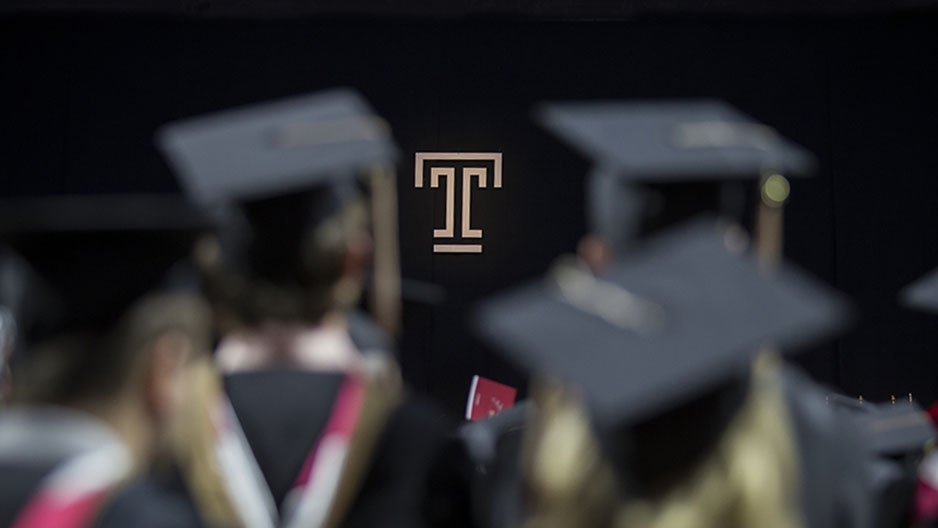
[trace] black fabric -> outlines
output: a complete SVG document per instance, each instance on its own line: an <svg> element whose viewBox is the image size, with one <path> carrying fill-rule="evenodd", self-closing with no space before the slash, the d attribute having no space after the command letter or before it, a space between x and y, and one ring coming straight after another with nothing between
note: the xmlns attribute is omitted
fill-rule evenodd
<svg viewBox="0 0 938 528"><path fill-rule="evenodd" d="M330 209L335 212L335 206L327 197L332 194L328 185L322 185L306 191L264 198L243 203L241 207L253 231L243 259L246 272L253 278L268 280L277 285L306 285L305 269L303 265L302 250L315 229L313 217L318 216L320 209Z"/></svg>
<svg viewBox="0 0 938 528"><path fill-rule="evenodd" d="M868 453L863 449L854 424L838 414L833 406L826 404L825 394L829 391L811 380L795 367L786 366L781 373L781 384L799 459L800 501L806 528L880 528L872 523L875 513L872 487L867 473Z"/></svg>
<svg viewBox="0 0 938 528"><path fill-rule="evenodd" d="M392 416L377 446L370 469L349 514L342 524L343 528L394 527L472 526L473 520L468 503L467 459L464 450L454 446L452 428L439 409L419 400L411 398L402 403Z"/></svg>
<svg viewBox="0 0 938 528"><path fill-rule="evenodd" d="M441 448L434 453L431 467L428 473L425 486L426 494L422 502L430 526L445 526L457 528L462 527L469 528L477 525L477 518L474 511L472 482L473 470L465 445L454 437L448 435Z"/></svg>
<svg viewBox="0 0 938 528"><path fill-rule="evenodd" d="M657 498L673 488L676 482L684 481L712 451L746 399L750 381L744 376L738 376L684 405L603 437L602 442L605 451L624 477L626 488L635 493L651 498Z"/></svg>
<svg viewBox="0 0 938 528"><path fill-rule="evenodd" d="M519 402L512 408L485 419L466 423L459 428L459 434L470 455L472 470L470 477L473 514L479 527L516 526L521 525L520 466L521 445L527 422L534 405L529 399Z"/></svg>
<svg viewBox="0 0 938 528"><path fill-rule="evenodd" d="M253 279L267 280L279 286L308 286L336 281L341 273L340 261L325 270L309 262L305 249L313 238L317 226L323 221L340 213L356 195L354 184L346 181L336 181L312 186L307 190L242 202L241 208L252 230L242 263L245 272Z"/></svg>
<svg viewBox="0 0 938 528"><path fill-rule="evenodd" d="M10 526L20 513L32 496L37 490L43 478L55 467L55 463L29 465L10 463L2 463L0 467L0 526Z"/></svg>
<svg viewBox="0 0 938 528"><path fill-rule="evenodd" d="M645 217L641 226L639 235L648 235L703 213L716 213L749 227L752 206L756 203L754 198L756 182L691 182L663 184L645 184L649 191Z"/></svg>
<svg viewBox="0 0 938 528"><path fill-rule="evenodd" d="M103 505L93 523L93 528L199 528L203 526L194 509L186 506L185 497L168 492L152 480L141 478L120 487ZM0 464L0 526L10 526L22 512L27 503L37 492L42 481L55 467L56 463L10 464Z"/></svg>
<svg viewBox="0 0 938 528"><path fill-rule="evenodd" d="M793 183L785 215L785 255L855 298L865 321L854 334L799 360L813 375L838 386L846 395L879 402L910 393L925 404L938 398L938 327L933 316L901 310L894 301L896 292L938 264L938 241L934 152L938 130L927 117L938 114L938 70L931 65L938 50L937 13L910 16L796 17L590 17L590 21L538 22L510 19L366 19L234 20L103 16L5 16L0 19L0 63L18 79L0 86L2 192L172 191L179 189L153 145L153 132L161 125L183 117L340 84L357 87L389 122L403 154L398 184L402 267L405 276L445 287L447 302L433 308L409 305L404 314L403 375L412 386L441 400L454 416L463 411L471 378L475 373L524 390L524 377L467 334L461 322L472 302L517 280L542 273L559 253L573 251L585 229L582 178L589 166L531 122L531 106L545 100L718 97L773 127L819 156L817 177ZM443 226L445 191L413 187L414 151L492 151L504 154L504 187L472 190L472 227L484 229L483 255L433 254L433 229ZM214 16L238 2L186 2L194 12ZM804 6L838 5L845 10L884 0L804 2ZM692 2L709 12L753 1ZM426 2L414 14L452 10L450 2ZM592 11L597 2L580 2L568 12ZM613 2L624 10L650 3ZM283 10L293 12L296 3L283 1ZM534 10L549 4L524 2Z"/></svg>
<svg viewBox="0 0 938 528"><path fill-rule="evenodd" d="M277 505L281 507L307 457L328 421L344 375L278 369L228 375L225 379L225 388L249 444Z"/></svg>
<svg viewBox="0 0 938 528"><path fill-rule="evenodd" d="M523 486L520 460L525 432L523 427L517 427L504 432L498 441L496 448L496 458L492 465L481 478L476 490L478 496L475 508L479 526L489 528L509 528L520 526L524 521Z"/></svg>
<svg viewBox="0 0 938 528"><path fill-rule="evenodd" d="M186 510L190 519L198 520L201 526L216 528L244 528L235 526L212 525L205 521L203 516L179 465L174 461L169 461L169 463L160 465L152 471L148 478L166 494L173 497L173 500L181 510Z"/></svg>
<svg viewBox="0 0 938 528"><path fill-rule="evenodd" d="M917 472L915 467L904 466L893 461L883 460L880 464L894 464L892 478L881 480L873 490L875 505L873 526L877 528L903 528L907 526L915 506L915 497L917 490Z"/></svg>
<svg viewBox="0 0 938 528"><path fill-rule="evenodd" d="M121 488L107 503L94 525L95 528L201 528L203 525L196 512L187 502L185 497L172 494L152 480L144 478L135 481Z"/></svg>
<svg viewBox="0 0 938 528"><path fill-rule="evenodd" d="M541 0L537 2L496 0L464 0L441 2L430 0L410 0L398 2L375 0L323 0L317 1L273 0L211 1L190 0L175 2L155 0L126 0L119 2L104 2L100 0L85 0L65 2L58 0L8 0L0 4L0 10L52 12L81 11L120 12L215 18L220 16L252 18L341 15L448 17L496 14L516 16L565 17L594 19L606 17L618 19L651 14L693 13L698 14L727 13L764 14L816 13L847 14L857 12L882 12L924 9L938 5L932 0L755 0L722 0L718 2L702 2L693 0L594 0L585 3L574 0Z"/></svg>
<svg viewBox="0 0 938 528"><path fill-rule="evenodd" d="M472 526L473 518L470 505L469 464L465 451L452 435L453 427L439 408L417 399L407 398L391 415L374 451L372 461L348 515L342 524L343 528L388 527ZM282 370L232 374L225 378L226 390L256 458L277 503L281 504L327 419L342 379L340 375ZM177 482L176 489L185 489Z"/></svg>
<svg viewBox="0 0 938 528"><path fill-rule="evenodd" d="M42 326L37 325L34 332L23 337L32 344L49 337L75 331L101 332L108 330L123 311L144 292L160 286L169 268L186 254L195 234L189 232L152 235L141 231L113 232L49 232L8 235L7 241L54 290L58 297L55 304L44 307L44 314L58 314L57 320Z"/></svg>

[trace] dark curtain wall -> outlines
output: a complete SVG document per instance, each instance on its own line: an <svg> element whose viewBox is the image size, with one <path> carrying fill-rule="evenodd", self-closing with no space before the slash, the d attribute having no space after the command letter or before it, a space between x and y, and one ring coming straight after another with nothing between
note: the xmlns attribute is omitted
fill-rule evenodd
<svg viewBox="0 0 938 528"><path fill-rule="evenodd" d="M283 18L300 16L371 15L414 16L418 17L509 16L613 19L640 15L661 14L833 14L880 13L929 9L938 6L936 0L637 0L539 0L535 2L520 0L403 0L395 2L384 0L5 0L0 6L0 12L54 13L59 12L95 12L178 15L201 17Z"/></svg>
<svg viewBox="0 0 938 528"><path fill-rule="evenodd" d="M87 15L69 18L47 15L0 17L0 176L4 195L44 192L173 191L177 186L152 145L153 130L171 120L246 103L340 85L356 86L392 124L403 154L399 182L402 259L406 276L442 284L449 294L441 307L408 304L401 357L406 377L416 388L440 398L454 413L460 412L473 373L520 386L525 378L464 332L463 314L479 297L544 271L556 255L572 251L584 228L582 198L586 162L538 129L530 120L530 106L544 99L721 97L818 153L821 167L816 179L795 181L786 219L788 256L856 299L862 329L799 359L815 377L872 400L911 393L927 403L938 397L938 320L897 307L895 291L938 263L936 150L938 13L922 13L853 17L645 17L615 21L558 21L482 18L464 19L342 18L250 21ZM496 151L504 153L504 187L474 192L473 223L485 231L483 255L433 255L432 228L442 223L443 193L413 186L413 154L417 151Z"/></svg>

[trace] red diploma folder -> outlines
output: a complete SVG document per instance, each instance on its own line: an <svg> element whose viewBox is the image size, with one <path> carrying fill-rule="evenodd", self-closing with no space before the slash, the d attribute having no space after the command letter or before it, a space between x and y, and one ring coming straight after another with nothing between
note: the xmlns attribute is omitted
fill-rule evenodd
<svg viewBox="0 0 938 528"><path fill-rule="evenodd" d="M466 407L466 419L475 421L492 416L512 407L515 401L517 390L514 388L477 375L474 375L472 381Z"/></svg>

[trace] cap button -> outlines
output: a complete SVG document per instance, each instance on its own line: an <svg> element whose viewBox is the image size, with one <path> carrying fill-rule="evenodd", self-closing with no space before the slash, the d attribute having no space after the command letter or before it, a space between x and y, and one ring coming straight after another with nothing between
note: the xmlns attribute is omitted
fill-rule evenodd
<svg viewBox="0 0 938 528"><path fill-rule="evenodd" d="M784 204L788 197L790 192L790 185L787 179L779 173L773 173L766 177L762 185L761 195L764 203L771 207L779 207Z"/></svg>

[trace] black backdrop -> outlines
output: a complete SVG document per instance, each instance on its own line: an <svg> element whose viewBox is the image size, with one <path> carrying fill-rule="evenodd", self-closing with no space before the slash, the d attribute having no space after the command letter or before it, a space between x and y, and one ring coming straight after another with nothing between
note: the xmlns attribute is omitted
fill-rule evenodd
<svg viewBox="0 0 938 528"><path fill-rule="evenodd" d="M441 307L408 305L402 361L407 379L417 388L439 397L455 414L461 410L472 373L519 385L524 378L462 331L462 313L481 296L544 270L556 255L573 250L584 228L582 200L586 163L530 123L530 106L543 99L714 96L724 98L816 152L822 162L816 179L795 182L786 220L788 256L855 298L862 317L860 329L800 359L815 377L872 400L911 393L927 403L938 397L938 320L898 308L893 298L898 288L938 264L935 152L938 139L937 13L924 12L873 16L719 17L648 16L618 21L527 20L518 18L314 18L295 20L222 20L121 16L4 15L0 20L0 173L3 193L118 191L173 191L176 185L152 145L153 129L174 119L246 103L340 85L356 86L392 124L403 154L399 187L403 270L407 276L442 284L449 294ZM433 255L431 232L442 206L440 192L412 188L414 151L503 151L504 188L474 193L473 223L485 231L483 255Z"/></svg>

